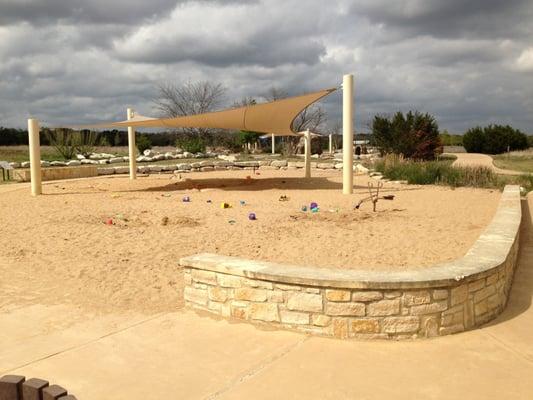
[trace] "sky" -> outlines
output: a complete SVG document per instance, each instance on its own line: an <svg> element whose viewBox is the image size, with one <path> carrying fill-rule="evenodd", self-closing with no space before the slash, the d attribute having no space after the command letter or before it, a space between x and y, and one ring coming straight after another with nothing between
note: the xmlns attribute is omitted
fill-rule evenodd
<svg viewBox="0 0 533 400"><path fill-rule="evenodd" d="M493 123L508 124L533 134L533 1L529 0L247 0L0 0L0 126L24 127L29 116L37 118L47 126L125 119L126 108L131 107L143 115L158 116L153 102L159 84L202 81L221 82L227 89L224 103L228 106L246 95L259 99L273 86L293 95L341 85L343 74L353 73L355 77L357 131L368 131L374 114L390 115L397 111L419 110L436 116L440 129L459 134L473 126ZM341 94L337 92L322 102L331 127L341 120Z"/></svg>

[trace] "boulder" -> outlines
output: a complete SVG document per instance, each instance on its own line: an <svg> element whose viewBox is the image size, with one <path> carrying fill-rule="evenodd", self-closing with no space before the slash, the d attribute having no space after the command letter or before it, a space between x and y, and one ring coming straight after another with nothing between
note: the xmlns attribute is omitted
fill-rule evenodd
<svg viewBox="0 0 533 400"><path fill-rule="evenodd" d="M83 165L97 165L98 163L98 161L89 159L84 159L79 162Z"/></svg>
<svg viewBox="0 0 533 400"><path fill-rule="evenodd" d="M119 167L114 167L115 174L128 174L129 172L129 166L117 166Z"/></svg>
<svg viewBox="0 0 533 400"><path fill-rule="evenodd" d="M204 161L200 162L200 167L213 167L214 165L213 161L205 160L207 161Z"/></svg>
<svg viewBox="0 0 533 400"><path fill-rule="evenodd" d="M156 154L153 150L149 149L145 150L144 149L143 155L147 157L152 157L156 155Z"/></svg>
<svg viewBox="0 0 533 400"><path fill-rule="evenodd" d="M98 164L102 165L110 163L109 162L109 160L107 159L100 159L99 161L98 159Z"/></svg>
<svg viewBox="0 0 533 400"><path fill-rule="evenodd" d="M175 171L177 169L176 165L172 164L165 164L167 165L162 165L162 171Z"/></svg>
<svg viewBox="0 0 533 400"><path fill-rule="evenodd" d="M164 155L165 159L168 160L174 159L174 155L172 153L168 152L167 151Z"/></svg>
<svg viewBox="0 0 533 400"><path fill-rule="evenodd" d="M271 164L271 160L260 160L259 162L259 166L270 166Z"/></svg>
<svg viewBox="0 0 533 400"><path fill-rule="evenodd" d="M176 166L178 170L182 171L186 170L190 170L191 169L191 165L187 163L178 163Z"/></svg>
<svg viewBox="0 0 533 400"><path fill-rule="evenodd" d="M98 175L111 175L115 173L115 169L112 167L107 167L105 168L98 168Z"/></svg>
<svg viewBox="0 0 533 400"><path fill-rule="evenodd" d="M335 169L343 169L343 163L336 163L334 166Z"/></svg>
<svg viewBox="0 0 533 400"><path fill-rule="evenodd" d="M192 158L195 156L191 153L186 151L184 152L183 153L184 158Z"/></svg>
<svg viewBox="0 0 533 400"><path fill-rule="evenodd" d="M53 161L49 164L52 166L57 167L61 167L66 166L66 163L62 161Z"/></svg>
<svg viewBox="0 0 533 400"><path fill-rule="evenodd" d="M14 168L20 168L21 166L21 164L17 162L10 162L9 164L12 168L16 169Z"/></svg>
<svg viewBox="0 0 533 400"><path fill-rule="evenodd" d="M24 162L23 162L20 164L21 168L29 168L30 166L30 162L28 161Z"/></svg>
<svg viewBox="0 0 533 400"><path fill-rule="evenodd" d="M287 167L288 163L287 160L273 160L270 165L274 167Z"/></svg>
<svg viewBox="0 0 533 400"><path fill-rule="evenodd" d="M234 162L237 161L237 156L235 155L218 155L217 157L222 160L230 162Z"/></svg>
<svg viewBox="0 0 533 400"><path fill-rule="evenodd" d="M41 167L50 167L50 162L41 160L40 165L41 163ZM88 159L87 161L89 161Z"/></svg>
<svg viewBox="0 0 533 400"><path fill-rule="evenodd" d="M77 160L83 160L87 158L83 155L79 154L76 155Z"/></svg>
<svg viewBox="0 0 533 400"><path fill-rule="evenodd" d="M66 163L67 166L80 166L81 164L82 163L78 160L71 160Z"/></svg>
<svg viewBox="0 0 533 400"><path fill-rule="evenodd" d="M361 174L367 174L369 173L369 169L360 164L356 164L358 165L355 165L354 170L355 171Z"/></svg>
<svg viewBox="0 0 533 400"><path fill-rule="evenodd" d="M317 163L317 169L334 169L334 165L331 163Z"/></svg>
<svg viewBox="0 0 533 400"><path fill-rule="evenodd" d="M238 161L240 162L235 162L234 165L238 167L258 167L260 166L258 161Z"/></svg>
<svg viewBox="0 0 533 400"><path fill-rule="evenodd" d="M158 154L152 157L153 162L154 161L160 161L165 160L165 155L161 154Z"/></svg>
<svg viewBox="0 0 533 400"><path fill-rule="evenodd" d="M114 157L109 159L109 163L113 164L114 163L120 163L124 162L124 161L122 157Z"/></svg>
<svg viewBox="0 0 533 400"><path fill-rule="evenodd" d="M215 168L212 166L204 166L206 167L202 167L201 166L200 171L204 172L207 172L214 171Z"/></svg>
<svg viewBox="0 0 533 400"><path fill-rule="evenodd" d="M199 152L195 154L194 157L195 158L206 158L206 155L203 153Z"/></svg>
<svg viewBox="0 0 533 400"><path fill-rule="evenodd" d="M305 163L302 161L289 161L287 164L288 167L304 168L305 167Z"/></svg>
<svg viewBox="0 0 533 400"><path fill-rule="evenodd" d="M190 164L191 168L195 169L199 169L201 167L201 163L199 162L195 162Z"/></svg>
<svg viewBox="0 0 533 400"><path fill-rule="evenodd" d="M163 166L159 165L149 165L149 171L152 172L161 172L163 170Z"/></svg>

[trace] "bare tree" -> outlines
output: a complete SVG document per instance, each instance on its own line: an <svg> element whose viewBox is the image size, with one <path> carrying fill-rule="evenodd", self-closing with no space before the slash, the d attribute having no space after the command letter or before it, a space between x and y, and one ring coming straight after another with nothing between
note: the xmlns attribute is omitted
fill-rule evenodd
<svg viewBox="0 0 533 400"><path fill-rule="evenodd" d="M153 100L156 108L161 112L163 116L171 118L174 117L198 114L214 111L222 104L226 91L222 84L205 81L187 82L181 86L177 86L173 84L161 84L157 87L159 92L157 98ZM182 128L183 131L195 136L209 135L212 130L205 128Z"/></svg>
<svg viewBox="0 0 533 400"><path fill-rule="evenodd" d="M270 87L266 93L262 96L268 101L273 101L281 99L288 97L288 96L287 92L280 88L276 87Z"/></svg>

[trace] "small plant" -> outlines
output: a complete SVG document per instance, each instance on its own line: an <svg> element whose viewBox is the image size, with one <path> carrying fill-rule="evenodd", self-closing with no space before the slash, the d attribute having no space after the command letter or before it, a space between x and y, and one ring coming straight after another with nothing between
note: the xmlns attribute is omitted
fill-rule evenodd
<svg viewBox="0 0 533 400"><path fill-rule="evenodd" d="M45 134L50 144L54 147L56 151L59 156L66 160L70 160L75 156L77 152L78 142L77 138L73 130L61 128L58 128L53 130L46 130Z"/></svg>
<svg viewBox="0 0 533 400"><path fill-rule="evenodd" d="M145 150L151 149L152 145L150 138L145 134L140 134L136 139L136 146L140 154L143 154Z"/></svg>

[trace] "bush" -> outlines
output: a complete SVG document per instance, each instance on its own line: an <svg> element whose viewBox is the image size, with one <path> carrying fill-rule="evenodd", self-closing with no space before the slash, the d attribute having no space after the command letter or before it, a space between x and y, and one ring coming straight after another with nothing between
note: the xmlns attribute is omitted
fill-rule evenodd
<svg viewBox="0 0 533 400"><path fill-rule="evenodd" d="M151 149L152 145L151 140L146 134L140 134L136 139L136 146L140 154L143 154L145 150Z"/></svg>
<svg viewBox="0 0 533 400"><path fill-rule="evenodd" d="M377 147L381 150L382 154L391 153L402 155L407 158L422 160L433 160L437 154L442 152L442 146L439 134L438 126L434 118L428 114L423 114L417 111L414 112L410 111L405 115L401 112L397 112L392 118L381 116L375 116L372 125L372 132Z"/></svg>
<svg viewBox="0 0 533 400"><path fill-rule="evenodd" d="M192 153L204 153L206 149L206 145L204 141L200 137L190 135L192 136L187 136L176 139L176 147L180 147L183 150Z"/></svg>
<svg viewBox="0 0 533 400"><path fill-rule="evenodd" d="M419 185L433 184L446 185L454 187L464 186L477 187L502 187L502 182L498 176L488 167L454 167L451 160L437 161L420 161L406 160L401 157L394 155L389 155L375 165L376 170L382 173L384 177L393 180L404 180L411 184L421 184Z"/></svg>
<svg viewBox="0 0 533 400"><path fill-rule="evenodd" d="M490 125L482 128L478 126L470 129L464 134L463 143L466 150L470 153L499 154L511 150L522 150L528 148L528 137L522 132L509 126L494 125Z"/></svg>

